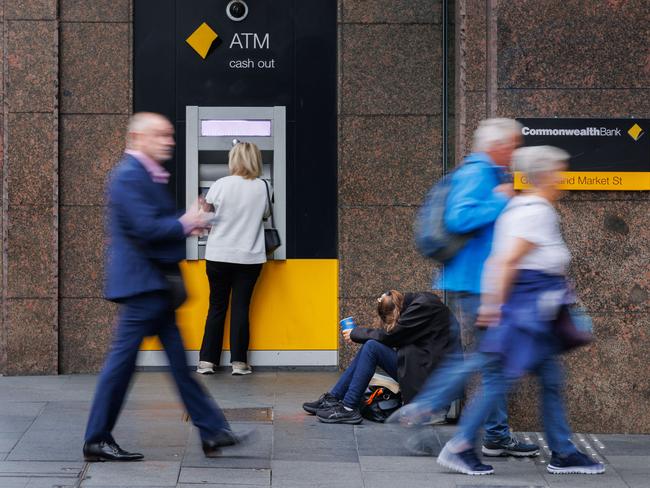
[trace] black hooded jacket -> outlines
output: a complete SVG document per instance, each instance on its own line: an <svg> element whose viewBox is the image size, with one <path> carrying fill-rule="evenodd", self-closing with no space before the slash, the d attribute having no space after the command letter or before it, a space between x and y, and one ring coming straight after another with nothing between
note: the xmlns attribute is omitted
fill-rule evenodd
<svg viewBox="0 0 650 488"><path fill-rule="evenodd" d="M450 311L437 295L426 292L405 294L403 307L399 318L394 328L389 332L379 328L370 328L356 327L350 334L351 341L362 343L373 339L383 344L397 349L398 359L398 379L404 403L410 402L423 385L425 381L447 352L454 350L454 345L450 333Z"/></svg>

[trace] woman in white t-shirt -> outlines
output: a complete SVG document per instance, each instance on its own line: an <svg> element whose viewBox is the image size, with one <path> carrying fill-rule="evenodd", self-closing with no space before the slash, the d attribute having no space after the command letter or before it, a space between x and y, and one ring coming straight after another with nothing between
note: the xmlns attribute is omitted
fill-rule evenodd
<svg viewBox="0 0 650 488"><path fill-rule="evenodd" d="M219 363L222 350L224 325L229 299L231 297L230 343L232 374L237 375L250 374L253 370L248 364L247 356L249 341L249 307L254 288L266 258L263 221L270 213L266 183L260 179L262 172L262 156L256 144L239 142L229 152L229 167L231 175L217 180L210 188L205 198L206 204L210 210L214 209L215 217L207 240L205 257L207 275L210 287L209 311L207 316L197 372L203 374L211 374Z"/></svg>

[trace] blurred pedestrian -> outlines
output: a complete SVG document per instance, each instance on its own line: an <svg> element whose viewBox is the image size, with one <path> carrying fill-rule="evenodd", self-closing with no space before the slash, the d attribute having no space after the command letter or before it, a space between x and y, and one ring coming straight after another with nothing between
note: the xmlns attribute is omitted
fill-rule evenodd
<svg viewBox="0 0 650 488"><path fill-rule="evenodd" d="M174 145L174 128L165 117L155 113L137 113L129 120L127 149L120 163L113 171L108 186L108 229L110 238L106 271L106 299L120 303L119 318L109 353L99 378L87 425L83 453L85 461L135 461L143 458L143 454L124 451L119 447L112 435L132 377L140 344L145 336L157 336L162 344L169 360L170 370L186 409L199 431L205 456L215 456L220 448L242 442L249 434L239 436L233 433L221 410L189 373L183 344L175 320L175 308L185 300L184 290L178 264L185 256L185 236L202 231L208 223L198 203L178 218L173 200L167 189L169 174L161 164L172 156Z"/></svg>
<svg viewBox="0 0 650 488"><path fill-rule="evenodd" d="M447 262L434 289L446 290L449 307L459 326L463 344L466 352L473 352L481 339L483 331L475 327L480 298L483 265L491 251L494 223L514 194L513 183L508 171L513 151L522 143L521 126L516 120L504 118L482 120L474 134L473 152L465 158L461 166L452 174L451 187L446 204L444 221L448 231L460 234L472 233L472 237L459 252ZM485 418L485 430L482 451L487 456L536 456L539 451L538 445L522 442L512 434L508 425L507 397L502 396ZM482 370L484 389L490 383L493 370L488 363Z"/></svg>
<svg viewBox="0 0 650 488"><path fill-rule="evenodd" d="M270 185L260 178L263 171L261 151L254 143L237 142L229 152L229 176L218 179L210 188L205 198L207 210L215 212L214 221L208 236L205 255L207 276L210 288L209 308L204 331L197 372L203 374L212 374L220 362L226 313L230 302L230 357L233 375L244 375L253 373L248 361L249 335L249 308L254 288L266 259L263 219L270 215Z"/></svg>
<svg viewBox="0 0 650 488"><path fill-rule="evenodd" d="M532 188L511 200L496 223L492 255L486 264L483 280L483 291L477 325L488 328L479 347L480 352L470 360L476 366L493 365L490 381L474 398L463 414L456 434L444 447L438 457L438 463L450 469L467 474L492 474L493 467L481 463L474 449L477 434L486 417L524 374L533 372L540 380L543 422L552 456L547 468L550 473L600 474L605 471L604 466L579 451L572 442L563 402L563 375L557 355L563 350L563 345L554 325L562 309L573 302L574 298L567 285L566 276L570 255L560 232L559 219L554 205L560 193L558 187L569 156L564 150L546 146L521 148L514 153L515 167L524 173ZM395 420L417 422L418 416L428 409L434 409L455 393L454 388L462 387L466 376L458 373L449 383L439 385L395 415ZM446 373L443 368L434 374L434 378Z"/></svg>

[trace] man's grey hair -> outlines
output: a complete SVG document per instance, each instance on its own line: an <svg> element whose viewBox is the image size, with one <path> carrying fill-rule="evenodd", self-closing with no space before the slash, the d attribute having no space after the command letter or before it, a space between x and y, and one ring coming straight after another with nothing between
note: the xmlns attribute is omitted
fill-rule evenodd
<svg viewBox="0 0 650 488"><path fill-rule="evenodd" d="M569 153L559 148L552 146L531 146L517 149L513 153L512 161L514 170L524 173L526 177L531 184L536 185L541 174L557 170L559 166L568 161L570 157Z"/></svg>
<svg viewBox="0 0 650 488"><path fill-rule="evenodd" d="M521 136L523 126L518 122L513 119L505 118L494 118L481 121L478 127L474 133L473 144L473 152L486 152L501 144L509 143L514 137Z"/></svg>

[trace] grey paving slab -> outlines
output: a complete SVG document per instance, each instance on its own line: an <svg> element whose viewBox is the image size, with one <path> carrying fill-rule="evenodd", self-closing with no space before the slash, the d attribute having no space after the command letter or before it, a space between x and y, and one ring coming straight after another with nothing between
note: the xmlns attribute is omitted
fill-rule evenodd
<svg viewBox="0 0 650 488"><path fill-rule="evenodd" d="M274 459L331 462L337 462L343 459L352 462L357 462L358 456L353 426L347 425L341 425L323 424L311 416L296 417L293 421L279 421L274 423L274 440L273 455Z"/></svg>
<svg viewBox="0 0 650 488"><path fill-rule="evenodd" d="M596 438L605 446L603 452L609 459L609 456L650 456L650 445L649 436L637 435L600 435Z"/></svg>
<svg viewBox="0 0 650 488"><path fill-rule="evenodd" d="M20 439L24 434L23 432L0 432L0 452L7 452L11 451Z"/></svg>
<svg viewBox="0 0 650 488"><path fill-rule="evenodd" d="M412 457L390 456L359 456L359 461L362 472L370 471L379 472L389 471L398 472L409 472L438 473L440 469L434 457Z"/></svg>
<svg viewBox="0 0 650 488"><path fill-rule="evenodd" d="M11 433L18 432L22 433L26 431L32 424L36 418L36 415L32 416L3 415L1 415L0 413L0 434L5 433Z"/></svg>
<svg viewBox="0 0 650 488"><path fill-rule="evenodd" d="M150 461L144 461L133 463L121 463L117 465L114 463L92 463L87 471L81 486L86 487L111 486L120 486L147 487L156 486L165 487L170 486L175 487L177 483L180 470L180 462Z"/></svg>
<svg viewBox="0 0 650 488"><path fill-rule="evenodd" d="M35 477L31 478L25 488L73 488L76 486L78 479L76 478L54 478Z"/></svg>
<svg viewBox="0 0 650 488"><path fill-rule="evenodd" d="M245 427L257 429L257 436L250 444L232 446L221 450L221 455L216 458L206 458L203 453L201 445L196 429L192 429L185 454L182 463L184 467L207 467L240 468L270 469L273 444L273 426L269 424L232 423L231 427L237 432Z"/></svg>
<svg viewBox="0 0 650 488"><path fill-rule="evenodd" d="M0 404L0 416L23 417L33 419L37 417L45 406L47 402L24 402L18 401L11 396L11 391L7 391L0 382L0 393L1 391L3 400Z"/></svg>
<svg viewBox="0 0 650 488"><path fill-rule="evenodd" d="M410 430L406 430L398 426L390 425L374 424L371 422L364 421L363 425L355 426L355 433L360 456L411 456L410 452L406 449L405 444L408 437L414 433ZM439 443L436 438L436 445L439 449Z"/></svg>
<svg viewBox="0 0 650 488"><path fill-rule="evenodd" d="M192 483L196 484L211 483L226 483L234 485L242 485L270 486L271 482L271 469L243 469L221 468L204 468L182 467L179 478L179 483Z"/></svg>
<svg viewBox="0 0 650 488"><path fill-rule="evenodd" d="M77 462L51 462L47 461L43 462L30 460L31 461L4 461L0 462L0 476L20 476L39 475L57 477L76 477L83 470L83 464L81 461Z"/></svg>
<svg viewBox="0 0 650 488"><path fill-rule="evenodd" d="M41 430L31 429L27 431L6 458L11 461L81 461L83 440L83 427L85 420L81 421L79 420L74 423L66 425L61 425L59 429L55 430Z"/></svg>
<svg viewBox="0 0 650 488"><path fill-rule="evenodd" d="M561 475L548 473L545 466L538 465L538 469L548 486L552 488L627 488L627 486L617 471L609 466L604 474L596 475L562 474Z"/></svg>
<svg viewBox="0 0 650 488"><path fill-rule="evenodd" d="M30 477L10 477L0 476L0 485L3 488L25 488L30 480Z"/></svg>
<svg viewBox="0 0 650 488"><path fill-rule="evenodd" d="M358 463L330 462L296 461L272 460L272 482L274 487L330 487L341 487L345 488L352 487L358 488L363 486L363 481Z"/></svg>
<svg viewBox="0 0 650 488"><path fill-rule="evenodd" d="M455 488L456 484L455 477L443 475L439 475L429 472L422 472L416 471L410 472L406 471L398 472L383 472L373 471L373 472L363 472L363 486L366 488L393 488L397 487L420 488Z"/></svg>
<svg viewBox="0 0 650 488"><path fill-rule="evenodd" d="M175 488L196 488L199 486L202 488L259 488L260 485L254 485L232 484L228 483L224 484L203 483L199 485L195 484L180 483Z"/></svg>

